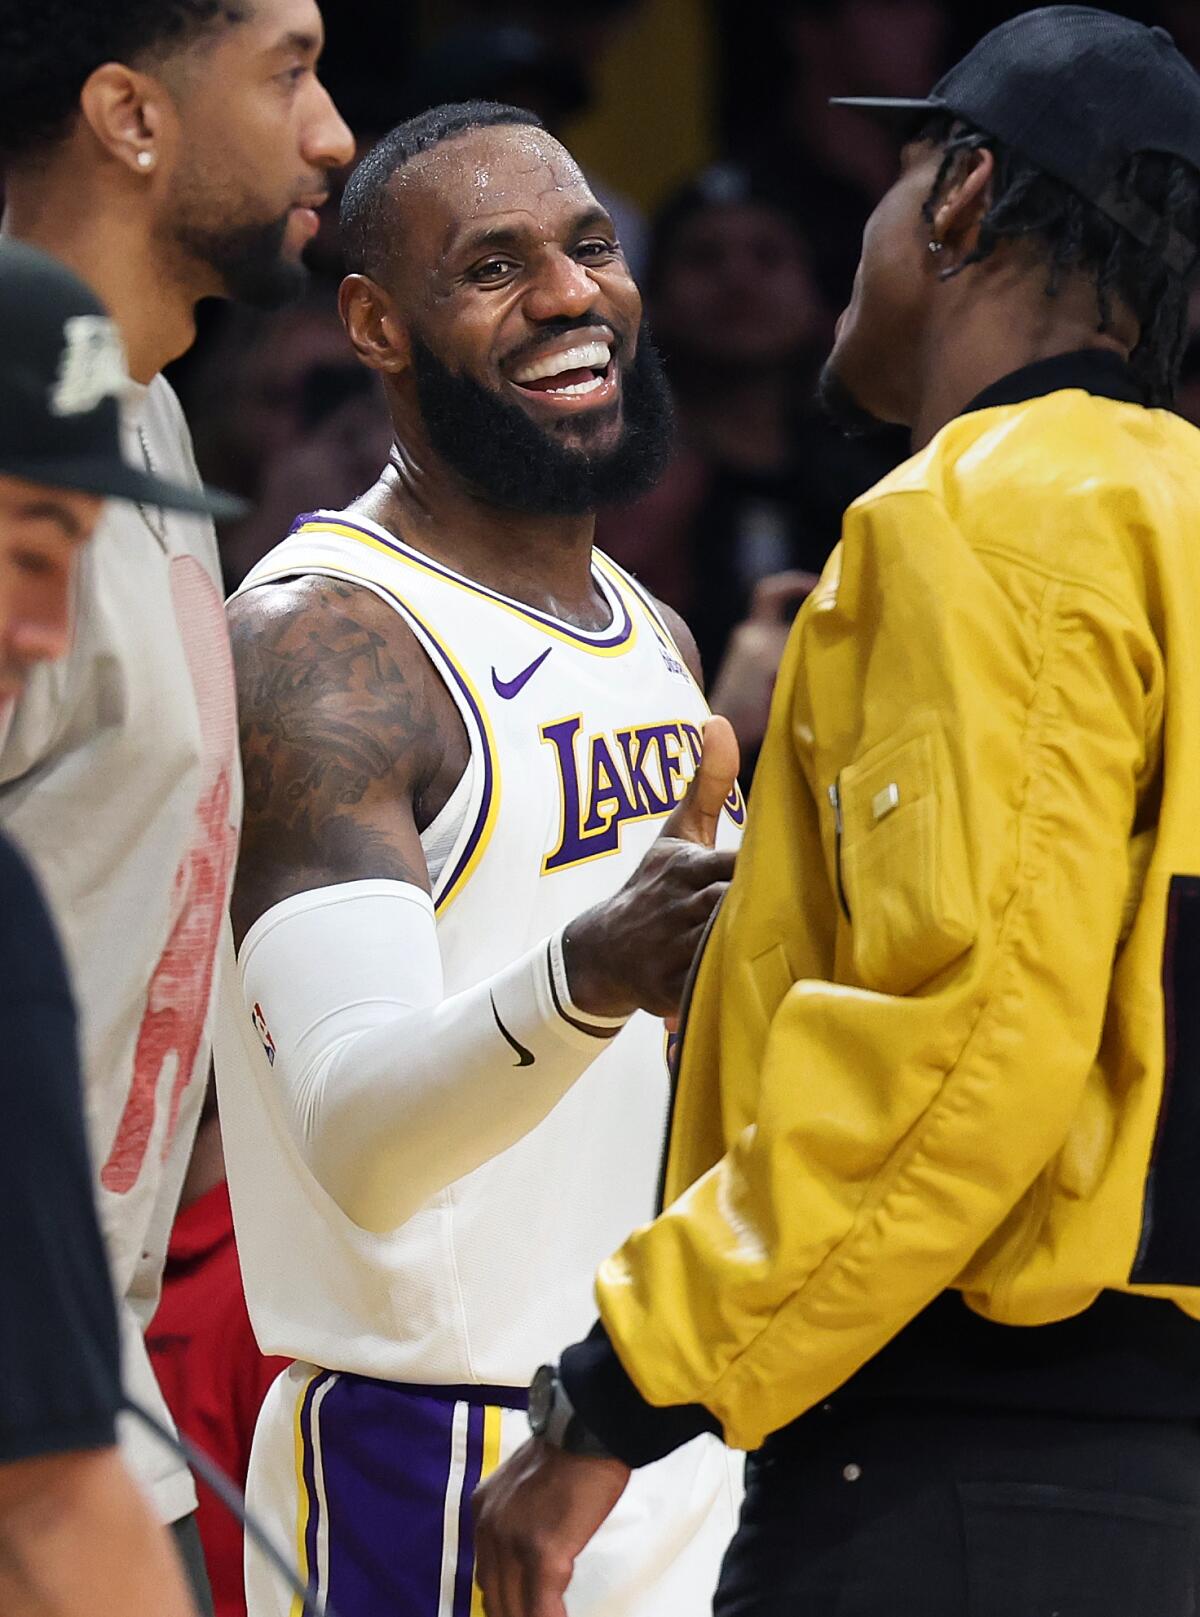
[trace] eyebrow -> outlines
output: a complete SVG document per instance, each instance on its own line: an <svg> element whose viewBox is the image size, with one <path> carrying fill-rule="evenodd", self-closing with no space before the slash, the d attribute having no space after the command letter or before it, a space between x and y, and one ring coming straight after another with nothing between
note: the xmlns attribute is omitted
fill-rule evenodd
<svg viewBox="0 0 1200 1617"><path fill-rule="evenodd" d="M324 40L319 33L294 30L287 33L284 37L268 48L265 54L272 55L295 54L306 56L319 56L323 50Z"/></svg>
<svg viewBox="0 0 1200 1617"><path fill-rule="evenodd" d="M86 537L84 527L70 509L52 500L30 502L20 507L17 514L20 519L31 521L49 521L60 527L70 542L79 542Z"/></svg>
<svg viewBox="0 0 1200 1617"><path fill-rule="evenodd" d="M447 258L472 257L478 252L493 248L518 246L529 233L516 225L486 227L470 233L457 241L452 240L446 254ZM611 231L615 228L609 215L598 203L580 211L571 221L567 234L574 236L601 225Z"/></svg>

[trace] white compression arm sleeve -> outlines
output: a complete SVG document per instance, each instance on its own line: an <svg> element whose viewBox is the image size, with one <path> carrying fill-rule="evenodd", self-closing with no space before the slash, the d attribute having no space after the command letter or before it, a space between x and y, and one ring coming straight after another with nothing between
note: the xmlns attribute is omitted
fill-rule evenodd
<svg viewBox="0 0 1200 1617"><path fill-rule="evenodd" d="M305 892L272 908L250 929L238 960L247 1015L260 1014L274 1043L273 1080L298 1148L319 1182L357 1224L378 1234L394 1229L439 1190L512 1145L541 1121L620 1029L621 1022L586 1017L571 1004L561 957L561 934L546 940L486 981L446 998L431 899L414 885L390 881L361 881Z"/></svg>

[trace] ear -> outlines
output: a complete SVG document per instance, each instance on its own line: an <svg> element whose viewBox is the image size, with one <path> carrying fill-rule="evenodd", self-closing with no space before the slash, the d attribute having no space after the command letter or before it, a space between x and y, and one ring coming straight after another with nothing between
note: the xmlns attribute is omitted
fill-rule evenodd
<svg viewBox="0 0 1200 1617"><path fill-rule="evenodd" d="M108 63L93 71L80 93L81 116L101 145L115 159L143 176L150 175L173 148L178 115L167 91L159 80L118 63Z"/></svg>
<svg viewBox="0 0 1200 1617"><path fill-rule="evenodd" d="M338 298L339 313L352 345L361 360L370 368L388 375L397 375L408 369L411 363L411 347L407 327L399 318L388 292L369 276L355 273L346 276L340 286Z"/></svg>
<svg viewBox="0 0 1200 1617"><path fill-rule="evenodd" d="M933 215L933 235L936 240L951 243L965 253L970 251L976 243L979 226L989 207L995 167L994 154L986 147L964 154L964 160L951 173Z"/></svg>

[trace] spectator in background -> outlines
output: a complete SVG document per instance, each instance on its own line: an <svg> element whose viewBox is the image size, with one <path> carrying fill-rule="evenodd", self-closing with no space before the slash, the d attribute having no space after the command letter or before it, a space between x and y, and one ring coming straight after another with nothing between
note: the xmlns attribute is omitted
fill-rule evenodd
<svg viewBox="0 0 1200 1617"><path fill-rule="evenodd" d="M208 348L188 373L186 403L194 410L197 423L194 434L197 457L217 483L251 499L260 491L264 464L290 448L312 424L313 377L346 363L346 344L336 309L336 283L322 284L298 303L270 312L230 304L221 308L222 321Z"/></svg>
<svg viewBox="0 0 1200 1617"><path fill-rule="evenodd" d="M206 477L253 502L248 515L219 529L221 564L227 591L231 593L256 561L286 533L296 515L320 504L347 504L373 482L390 443L385 407L372 377L354 359L336 310L336 287L322 282L301 303L270 313L230 306L223 310L219 328L187 374L183 401L189 418L196 422L196 458Z"/></svg>
<svg viewBox="0 0 1200 1617"><path fill-rule="evenodd" d="M214 1086L210 1082L169 1248L159 1309L147 1331L147 1346L165 1398L179 1429L244 1489L255 1423L267 1389L289 1362L260 1353L249 1321L235 1243ZM242 1526L199 1478L197 1522L212 1587L215 1617L246 1617Z"/></svg>
<svg viewBox="0 0 1200 1617"><path fill-rule="evenodd" d="M598 525L598 543L690 621L710 682L718 671L732 631L748 613L757 584L784 571L801 574L767 593L771 620L785 625L835 545L846 505L904 456L908 439L893 432L851 440L826 420L813 400L819 360L826 348L831 322L814 281L808 243L797 219L777 190L750 171L728 163L709 169L668 201L654 222L647 285L650 321L663 351L679 417L681 441L661 485L631 507L604 513ZM761 740L761 724L735 721L744 756Z"/></svg>
<svg viewBox="0 0 1200 1617"><path fill-rule="evenodd" d="M827 104L832 89L853 79L878 95L916 95L936 78L946 51L950 9L942 0L722 0L720 25L723 41L725 141L730 151L770 172L809 225L814 272L824 295L839 309L857 265L861 224L895 176L895 142L886 127Z"/></svg>

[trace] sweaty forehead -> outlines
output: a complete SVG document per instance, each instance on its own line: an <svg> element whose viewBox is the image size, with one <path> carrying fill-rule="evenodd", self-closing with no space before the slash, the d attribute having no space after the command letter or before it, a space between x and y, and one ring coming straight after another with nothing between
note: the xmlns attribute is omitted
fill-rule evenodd
<svg viewBox="0 0 1200 1617"><path fill-rule="evenodd" d="M440 259L453 251L455 244L478 231L502 229L551 237L596 201L580 169L564 147L545 131L525 126L502 126L456 135L410 161L397 175L391 196L410 247L429 259Z"/></svg>

